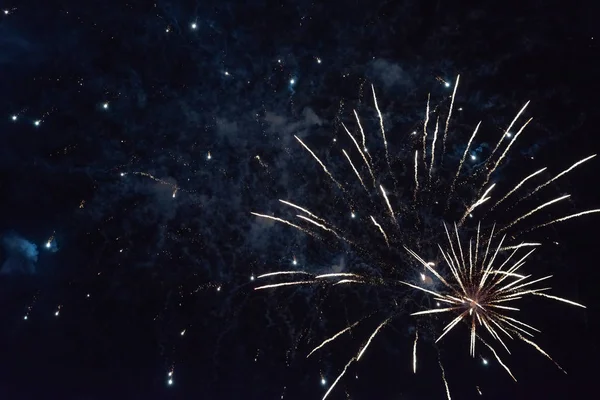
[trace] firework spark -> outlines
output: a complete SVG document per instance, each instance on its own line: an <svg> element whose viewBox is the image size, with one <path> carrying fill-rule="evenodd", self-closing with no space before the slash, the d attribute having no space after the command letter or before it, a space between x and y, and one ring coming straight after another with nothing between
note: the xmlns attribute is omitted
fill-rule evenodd
<svg viewBox="0 0 600 400"><path fill-rule="evenodd" d="M415 337L413 347L413 373L416 373L417 365L417 350L418 332L418 328L415 332Z"/></svg>

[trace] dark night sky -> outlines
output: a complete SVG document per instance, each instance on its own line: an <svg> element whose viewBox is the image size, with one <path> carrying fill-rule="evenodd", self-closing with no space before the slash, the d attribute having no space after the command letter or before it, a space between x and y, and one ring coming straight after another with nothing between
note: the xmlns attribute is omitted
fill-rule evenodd
<svg viewBox="0 0 600 400"><path fill-rule="evenodd" d="M427 96L445 119L456 75L461 75L449 137L449 160L458 159L474 126L481 120L483 131L471 154L483 159L526 100L532 100L525 114L533 120L494 179L514 183L543 165L555 174L600 149L595 118L600 105L596 89L600 64L597 24L598 6L591 1L456 2L436 1L295 1L36 1L0 2L0 310L0 399L62 398L67 399L320 399L381 320L399 314L374 340L365 358L352 365L329 399L445 399L438 358L442 359L453 399L556 399L596 397L600 303L596 251L599 216L594 214L536 231L524 239L543 242L529 266L537 276L552 274L552 293L588 305L585 310L538 298L523 303L523 318L543 331L535 339L568 372L567 376L525 343L511 343L512 354L501 353L519 381L515 384L481 343L475 361L469 357L465 326L433 345L449 317L423 322L418 374L412 375L411 358L416 318L407 316L428 297L419 292L322 286L254 291L259 274L293 268L319 273L408 262L402 250L385 253L373 226L351 229L348 236L359 241L374 235L367 250L361 252L329 235L318 241L290 227L253 217L251 211L293 218L277 199L291 199L344 225L347 208L340 210L334 186L293 136L304 138L355 197L362 194L336 143L348 144L341 122L355 129L354 107L362 116L370 138L380 139L370 86L374 85L397 166L410 162L416 143L409 133L422 128ZM534 205L571 192L569 201L545 211L523 227L600 206L598 162L595 158L558 181ZM317 344L360 317L373 313L374 318L308 360L305 355ZM401 190L391 195L395 206L412 196L410 173L398 167ZM438 238L429 237L415 244L421 249L437 244ZM407 268L394 277L411 281L415 269ZM441 227L439 214L425 215Z"/></svg>

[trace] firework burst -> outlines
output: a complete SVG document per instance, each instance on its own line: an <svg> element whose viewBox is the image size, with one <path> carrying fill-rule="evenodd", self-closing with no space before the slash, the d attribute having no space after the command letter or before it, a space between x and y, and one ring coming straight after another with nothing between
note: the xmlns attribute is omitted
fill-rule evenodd
<svg viewBox="0 0 600 400"><path fill-rule="evenodd" d="M370 148L380 149L378 161L375 152L368 150L365 126L355 109L354 114L357 131L353 134L344 122L340 124L345 143L338 141L340 159L347 163L345 167L331 168L302 138L294 136L300 146L316 164L330 183L332 202L336 205L328 212L322 212L326 207L321 204L318 213L289 200L280 200L295 216L288 218L261 213L251 213L258 217L278 222L320 239L334 239L350 246L373 265L372 272L353 271L345 273L314 274L304 271L281 271L260 275L260 280L288 277L293 278L282 282L260 284L255 290L304 285L363 286L391 287L398 297L400 287L405 286L431 294L436 301L446 303L448 307L418 311L412 315L460 312L443 330L442 337L461 321L471 322L471 355L475 355L475 339L479 339L499 358L493 347L482 338L475 327L482 326L496 340L504 346L502 335L519 338L549 356L527 337L536 329L501 312L516 310L506 304L528 295L542 296L561 301L570 301L545 294L546 288L534 289L530 286L546 278L529 281L530 276L518 274L518 270L530 252L513 265L507 263L520 249L539 246L539 242L516 242L516 238L530 231L591 213L599 213L600 209L589 210L530 224L523 223L536 220L534 215L544 209L569 198L566 194L553 199L541 199L536 194L580 165L592 159L595 155L584 158L540 183L534 184L547 170L546 166L530 174L514 185L510 185L499 195L494 176L507 160L509 152L532 119L525 120L514 134L513 129L526 111L529 101L518 112L484 160L480 162L473 151L481 126L480 121L465 141L458 140L459 135L450 128L459 80L457 76L444 122L439 106L432 109L428 95L423 123L403 138L390 141L373 85L371 91L375 109L374 140ZM445 280L426 259L416 253L430 252L445 232L439 229L441 221L458 221L455 225L457 255L450 235L446 229L451 251L441 251L451 271L451 281ZM474 231L475 227L468 224L476 214L486 227L494 225L486 242L485 256L480 258L480 224L477 225L476 243L469 242L467 258L457 231ZM352 363L360 360L374 338L398 313L383 318L328 390L323 398L328 396ZM441 282L448 293L424 287L411 277L414 273L404 249L422 265L421 279L431 281L431 275ZM336 339L364 320L360 319L322 342L310 354ZM511 254L499 268L494 265L497 254L513 250ZM504 234L502 238L488 260L488 250L495 237ZM413 351L413 368L416 373L417 331ZM448 399L450 394L443 367L439 362ZM390 152L389 147L394 144L400 148L398 152ZM522 212L515 218L513 208Z"/></svg>
<svg viewBox="0 0 600 400"><path fill-rule="evenodd" d="M440 251L450 271L451 280L447 280L416 253L410 249L406 249L419 263L443 283L446 292L432 290L405 282L405 284L431 294L439 302L445 303L447 307L414 312L412 316L442 313L458 313L456 317L445 326L436 343L461 322L465 322L470 328L470 355L475 357L475 347L477 337L491 350L498 361L516 382L516 380L509 368L504 364L493 347L484 340L477 331L477 327L481 327L506 349L510 353L504 340L517 338L529 344L556 364L558 368L565 372L551 357L534 342L522 335L533 337L534 332L541 332L528 324L506 314L520 310L512 304L528 296L541 296L584 308L581 304L545 293L550 287L535 288L533 285L549 279L551 275L531 280L532 275L522 275L519 270L535 249L531 250L518 259L516 255L524 246L516 246L503 263L496 262L506 236L502 237L495 248L492 245L494 234L493 228L488 238L482 245L482 254L473 250L473 240L468 241L468 254L464 254L457 226L455 225L455 240L458 250L458 254L446 225L444 225L450 249L445 250L440 246ZM480 231L478 227L475 243L479 243ZM416 366L416 354L414 354L414 363Z"/></svg>

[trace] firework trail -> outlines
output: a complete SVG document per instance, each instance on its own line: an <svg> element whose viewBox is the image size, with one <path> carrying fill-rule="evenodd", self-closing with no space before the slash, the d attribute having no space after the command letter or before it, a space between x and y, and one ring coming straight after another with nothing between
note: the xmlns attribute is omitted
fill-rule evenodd
<svg viewBox="0 0 600 400"><path fill-rule="evenodd" d="M251 213L256 216L279 222L323 240L333 238L351 245L359 255L373 261L373 271L346 275L329 273L326 278L306 272L281 271L263 275L267 279L290 276L304 279L260 285L257 290L289 286L356 284L397 289L402 286L429 294L435 301L445 303L446 307L413 312L414 316L433 314L458 313L442 331L439 340L460 323L466 323L471 330L470 353L474 357L476 340L480 341L493 352L499 363L513 376L494 350L480 335L485 332L507 349L504 336L521 339L549 358L535 343L522 335L531 336L536 329L503 313L517 309L506 304L525 296L538 296L580 306L574 302L544 293L548 288L530 289L532 285L548 278L529 280L530 276L517 273L525 260L541 242L514 242L518 236L543 227L600 211L594 209L556 217L547 222L525 225L524 221L535 221L540 210L553 208L570 195L541 200L532 196L596 155L583 159L537 186L530 183L547 171L545 167L527 175L514 186L490 180L509 158L508 154L532 119L527 119L513 136L510 131L526 111L528 101L518 112L483 163L464 165L483 125L479 122L468 138L458 139L450 123L457 96L458 76L452 94L440 146L436 146L440 114L437 107L432 111L428 94L421 136L408 135L392 139L386 132L382 113L372 86L374 106L377 116L377 126L368 127L353 110L358 132L354 133L342 122L342 127L355 151L340 148L340 160L346 159L349 167L344 175L335 168L329 168L306 142L295 136L302 149L308 153L333 184L331 195L336 205L328 213L327 206L319 204L319 217L307 207L280 199L284 205L302 212L295 221L265 214ZM451 245L449 250L439 249L450 271L448 279L416 252L432 251L434 243L445 235ZM422 281L433 275L446 291L439 291L432 287L416 284L413 278L414 270L397 261L392 266L388 260L406 260L404 249L423 266ZM376 334L394 318L388 316L382 320L358 354L350 360L323 398L328 396L345 373L351 363L359 360ZM380 131L374 135L382 144L383 153L378 159L377 154L366 150L366 131ZM476 228L469 223L475 213L479 214L475 240L462 243L458 231L471 232ZM452 146L451 140L458 143L460 160L447 155L447 142ZM324 342L309 354L334 341L355 326L356 322ZM515 218L509 211L522 201L529 210ZM458 221L454 226L455 241L447 228L439 230L442 221ZM518 251L529 247L535 248L510 265L509 261ZM438 113L432 139L428 133L431 113ZM485 227L493 225L488 237L480 238L481 222ZM416 347L418 336L415 332L412 371L416 372ZM448 399L450 394L444 370L439 361ZM504 263L496 268L495 261L510 252ZM399 146L396 158L392 160L391 146ZM384 190L391 180L394 184L392 191ZM352 214L352 222L339 217ZM352 157L363 160L359 164L352 163ZM492 191L497 185L506 189ZM412 193L412 199L406 199L406 193ZM529 199L538 203L525 203Z"/></svg>

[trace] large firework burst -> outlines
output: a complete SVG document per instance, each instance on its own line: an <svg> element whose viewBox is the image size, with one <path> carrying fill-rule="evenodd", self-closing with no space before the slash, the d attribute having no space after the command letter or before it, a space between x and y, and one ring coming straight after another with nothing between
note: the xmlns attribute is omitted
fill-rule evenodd
<svg viewBox="0 0 600 400"><path fill-rule="evenodd" d="M369 146L381 149L379 158L368 149L365 125L354 110L356 129L355 134L342 122L342 130L352 151L342 147L340 157L346 161L346 169L332 170L305 141L295 135L298 144L311 156L332 185L331 195L335 204L330 213L318 215L303 205L281 199L281 203L295 213L296 220L260 213L253 215L285 224L317 238L334 238L349 245L375 265L373 273L354 271L316 274L295 270L273 272L258 276L260 280L281 277L293 277L289 281L261 284L256 290L288 286L321 284L340 285L370 285L397 288L404 285L432 294L436 300L448 303L450 307L420 311L412 315L459 311L459 315L443 329L442 336L469 316L471 323L471 355L475 350L475 338L479 339L497 355L494 349L477 333L475 321L504 346L500 332L510 337L516 336L546 354L533 342L522 335L530 335L533 328L499 312L513 308L502 304L526 295L538 295L569 302L563 299L545 294L546 288L530 289L530 285L547 278L526 281L530 277L516 273L526 257L509 267L494 265L498 252L513 250L506 262L512 258L517 250L541 245L536 242L515 241L518 236L530 231L591 213L598 213L600 209L589 210L530 224L522 224L543 209L568 198L564 195L530 205L531 200L539 201L538 193L580 165L596 157L591 155L531 186L538 179L548 172L546 166L526 176L515 185L510 185L502 195L494 196L497 183L493 181L495 174L508 158L509 151L531 121L527 119L517 130L513 130L530 102L523 106L493 146L484 161L479 161L472 150L482 123L477 124L466 142L462 141L450 151L449 131L459 80L457 76L447 114L440 122L440 106L432 109L428 95L424 121L406 137L395 157L390 153L384 120L373 85L371 89L376 113L378 139ZM492 257L478 259L480 224L477 225L477 244L468 248L476 253L474 258L470 255L465 260L458 230L475 231L469 224L475 215L487 226L495 225L486 241L488 248L496 235L505 234ZM460 260L456 256L450 235L446 231L452 254L441 250L452 272L447 281L427 260L416 253L426 251L431 255L432 247L444 233L439 228L442 221L454 221ZM449 293L434 291L419 285L411 277L414 272L408 261L390 267L389 256L406 260L404 248L423 265L421 277L424 281L434 276L443 283ZM378 332L397 315L392 314L379 323L357 353L348 363L323 397L327 397L352 363L360 359ZM360 320L342 330L320 344L309 355L354 327ZM413 352L413 367L416 372L416 348L418 335L416 331ZM450 398L443 365L439 362L447 394ZM350 215L353 226L348 224L348 218L339 218Z"/></svg>

